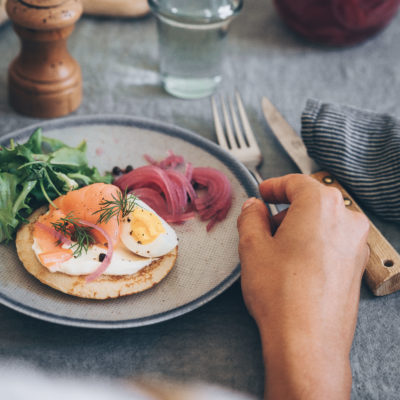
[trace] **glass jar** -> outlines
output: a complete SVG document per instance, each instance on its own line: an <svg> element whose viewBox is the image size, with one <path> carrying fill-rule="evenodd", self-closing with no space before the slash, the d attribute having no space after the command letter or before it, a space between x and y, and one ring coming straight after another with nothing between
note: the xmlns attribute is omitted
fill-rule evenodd
<svg viewBox="0 0 400 400"><path fill-rule="evenodd" d="M274 0L277 9L281 16L288 26L308 39L317 42L330 45L337 45L341 46L355 44L366 39L380 30L387 25L396 12L400 4L400 0L285 0Z"/></svg>

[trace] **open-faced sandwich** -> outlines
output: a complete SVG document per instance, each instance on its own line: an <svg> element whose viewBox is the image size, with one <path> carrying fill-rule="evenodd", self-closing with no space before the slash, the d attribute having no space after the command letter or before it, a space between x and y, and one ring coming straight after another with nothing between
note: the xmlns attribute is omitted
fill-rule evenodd
<svg viewBox="0 0 400 400"><path fill-rule="evenodd" d="M224 173L210 167L196 167L171 151L165 159L157 161L145 153L144 158L150 164L122 169L114 166L112 175L108 171L102 176L96 167L90 167L86 155L86 142L82 141L78 146L72 147L59 140L43 136L39 127L23 145L10 140L10 147L0 147L0 243L14 240L17 231L16 244L18 255L26 270L42 282L65 293L80 297L98 299L112 298L140 292L152 287L163 279L174 265L177 257L177 236L169 224L181 223L197 217L206 223L206 230L210 231L216 224L225 219L232 203L232 190L229 180Z"/></svg>
<svg viewBox="0 0 400 400"><path fill-rule="evenodd" d="M177 237L173 229L147 205L134 196L122 192L116 185L96 183L70 192L54 200L47 206L37 209L28 219L29 223L22 225L17 234L16 243L18 255L26 270L42 282L65 293L79 297L97 299L113 298L140 292L152 287L163 279L174 266L177 256Z"/></svg>

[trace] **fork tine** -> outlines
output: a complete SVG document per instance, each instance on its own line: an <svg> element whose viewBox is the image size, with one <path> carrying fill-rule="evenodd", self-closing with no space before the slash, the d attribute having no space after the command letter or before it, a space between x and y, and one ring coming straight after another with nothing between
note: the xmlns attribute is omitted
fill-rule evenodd
<svg viewBox="0 0 400 400"><path fill-rule="evenodd" d="M260 184L263 179L256 168L262 160L262 155L251 128L241 99L239 93L235 91L237 107L239 111L240 119L237 115L232 97L229 98L229 104L230 112L236 135L238 141L236 142L231 126L227 108L222 97L220 99L223 112L226 131L226 137L219 116L215 96L211 97L212 103L212 108L217 139L220 146L229 152L246 166ZM267 204L272 215L275 215L279 212L275 204ZM229 148L227 143L227 138L232 146ZM243 136L243 129L245 133ZM247 145L245 142L247 139Z"/></svg>
<svg viewBox="0 0 400 400"><path fill-rule="evenodd" d="M237 114L234 108L232 99L230 96L229 100L229 104L233 123L238 141L239 143L239 147L246 148L247 146L246 142L245 142L241 127L240 126L237 116Z"/></svg>
<svg viewBox="0 0 400 400"><path fill-rule="evenodd" d="M216 104L215 97L213 96L211 100L212 100L212 106L214 121L215 129L219 145L226 150L229 149L228 144L227 144L224 132L219 116Z"/></svg>
<svg viewBox="0 0 400 400"><path fill-rule="evenodd" d="M237 149L237 145L232 129L229 116L224 100L221 95L220 99L223 112L227 138L231 149Z"/></svg>
<svg viewBox="0 0 400 400"><path fill-rule="evenodd" d="M237 90L235 93L239 112L246 137L249 144L249 146L253 146L258 148L258 145L255 138L254 134L252 130L245 110L240 96Z"/></svg>

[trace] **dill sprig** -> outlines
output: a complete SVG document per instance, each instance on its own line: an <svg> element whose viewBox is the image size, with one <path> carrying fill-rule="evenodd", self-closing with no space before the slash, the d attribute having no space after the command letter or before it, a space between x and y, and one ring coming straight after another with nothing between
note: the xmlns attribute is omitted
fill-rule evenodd
<svg viewBox="0 0 400 400"><path fill-rule="evenodd" d="M128 195L127 190L126 189L123 193L119 190L116 198L113 194L112 196L112 200L103 199L99 204L101 208L92 214L99 214L98 218L97 223L106 223L114 216L118 216L120 213L122 218L128 216L133 210L136 204L137 197L133 195ZM119 224L119 218L118 221Z"/></svg>
<svg viewBox="0 0 400 400"><path fill-rule="evenodd" d="M89 227L85 227L78 224L78 218L74 217L70 212L66 217L60 219L56 222L52 222L54 229L70 239L74 242L76 242L69 247L73 250L73 256L76 258L82 255L83 250L86 254L91 245L95 243L95 240L92 234L92 229Z"/></svg>

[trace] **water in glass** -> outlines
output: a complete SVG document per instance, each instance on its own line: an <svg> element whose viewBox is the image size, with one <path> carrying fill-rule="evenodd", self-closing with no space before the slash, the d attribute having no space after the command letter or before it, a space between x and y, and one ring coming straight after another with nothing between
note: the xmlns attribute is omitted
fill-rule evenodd
<svg viewBox="0 0 400 400"><path fill-rule="evenodd" d="M150 4L157 17L159 44L160 72L163 85L167 92L182 98L198 98L210 95L221 80L222 73L221 69L224 52L224 44L231 19L239 10L241 6L241 1L223 0L150 0Z"/></svg>

